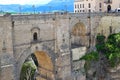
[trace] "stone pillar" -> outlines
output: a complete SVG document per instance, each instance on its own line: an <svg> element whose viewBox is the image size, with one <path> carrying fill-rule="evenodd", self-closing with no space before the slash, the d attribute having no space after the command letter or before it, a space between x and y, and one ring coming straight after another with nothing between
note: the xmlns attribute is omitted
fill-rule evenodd
<svg viewBox="0 0 120 80"><path fill-rule="evenodd" d="M15 75L14 71L15 69L14 64L14 60L12 56L7 54L3 54L2 56L1 54L1 66L0 67L1 69L0 74L1 72L0 79L1 80L15 80Z"/></svg>
<svg viewBox="0 0 120 80"><path fill-rule="evenodd" d="M60 80L71 80L71 65L70 58L70 54L67 54L70 52L66 52L64 53L60 53L63 55L60 55L56 62L57 72L57 79Z"/></svg>
<svg viewBox="0 0 120 80"><path fill-rule="evenodd" d="M60 15L56 16L56 22L55 20L56 24L56 27L57 25L56 30L56 36L57 34L56 39L57 46L56 46L58 49L57 48L58 52L57 50L58 58L56 60L56 65L57 71L56 76L57 74L57 80L71 80L71 60L70 45L71 45L70 40L69 24L69 16L68 18L67 14L62 15L64 16L58 16Z"/></svg>
<svg viewBox="0 0 120 80"><path fill-rule="evenodd" d="M0 42L1 47L0 52L1 52L0 55L0 59L1 67L0 65L1 71L0 79L3 80L16 80L15 77L15 73L16 75L15 70L15 65L14 54L13 50L12 35L12 25L11 16L10 15L6 16L8 15L1 17L0 20L1 20L0 25L2 25L2 27L0 27L2 35L0 37L1 37Z"/></svg>
<svg viewBox="0 0 120 80"><path fill-rule="evenodd" d="M70 58L70 54L66 54L64 55L63 53L62 60L62 66L63 64L62 69L63 80L70 80L71 78L71 65ZM69 53L69 52L68 51L68 53Z"/></svg>

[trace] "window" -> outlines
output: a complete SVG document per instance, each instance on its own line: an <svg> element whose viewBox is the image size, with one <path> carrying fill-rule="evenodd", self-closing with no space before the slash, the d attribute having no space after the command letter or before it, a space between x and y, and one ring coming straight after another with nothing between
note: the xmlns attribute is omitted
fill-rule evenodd
<svg viewBox="0 0 120 80"><path fill-rule="evenodd" d="M102 8L102 4L100 2L99 4L99 8Z"/></svg>
<svg viewBox="0 0 120 80"><path fill-rule="evenodd" d="M75 3L75 7L76 9L76 5Z"/></svg>
<svg viewBox="0 0 120 80"><path fill-rule="evenodd" d="M111 10L111 5L108 5L107 8L107 12L110 12Z"/></svg>
<svg viewBox="0 0 120 80"><path fill-rule="evenodd" d="M33 35L33 40L35 41L39 40L38 39L36 31Z"/></svg>
<svg viewBox="0 0 120 80"><path fill-rule="evenodd" d="M75 14L77 12L75 9Z"/></svg>
<svg viewBox="0 0 120 80"><path fill-rule="evenodd" d="M39 40L40 40L40 28L36 26L38 25L34 24L31 26L35 26L37 27L33 27L31 30L31 41L34 41L32 42Z"/></svg>
<svg viewBox="0 0 120 80"><path fill-rule="evenodd" d="M79 10L79 5L77 5L78 7Z"/></svg>
<svg viewBox="0 0 120 80"><path fill-rule="evenodd" d="M81 9L81 5L80 3L80 7Z"/></svg>
<svg viewBox="0 0 120 80"><path fill-rule="evenodd" d="M108 3L112 2L110 1L112 0L108 0Z"/></svg>
<svg viewBox="0 0 120 80"><path fill-rule="evenodd" d="M88 7L89 8L91 8L91 4L89 2Z"/></svg>

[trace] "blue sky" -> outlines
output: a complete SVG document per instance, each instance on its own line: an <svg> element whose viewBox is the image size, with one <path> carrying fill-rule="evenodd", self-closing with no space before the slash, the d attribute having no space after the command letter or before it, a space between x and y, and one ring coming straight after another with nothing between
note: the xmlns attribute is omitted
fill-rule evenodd
<svg viewBox="0 0 120 80"><path fill-rule="evenodd" d="M21 10L21 12L33 12L33 6L31 5L35 5L35 8L36 12L46 12L50 11L48 12L52 11L50 12L57 11L66 10L72 12L73 12L73 1L75 0L0 0L0 11L5 12L20 12L20 8ZM13 5L14 4L16 5Z"/></svg>
<svg viewBox="0 0 120 80"><path fill-rule="evenodd" d="M46 4L50 2L52 0L0 0L0 4L16 4L25 5L26 4L35 5L40 4L38 5L42 4L40 5L45 4Z"/></svg>

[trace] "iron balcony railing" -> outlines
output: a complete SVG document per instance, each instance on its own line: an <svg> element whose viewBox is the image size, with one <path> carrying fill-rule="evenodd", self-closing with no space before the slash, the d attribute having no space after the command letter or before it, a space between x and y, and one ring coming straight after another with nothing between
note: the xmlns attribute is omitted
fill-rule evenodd
<svg viewBox="0 0 120 80"><path fill-rule="evenodd" d="M112 2L112 0L105 0L104 3L109 4L113 3Z"/></svg>

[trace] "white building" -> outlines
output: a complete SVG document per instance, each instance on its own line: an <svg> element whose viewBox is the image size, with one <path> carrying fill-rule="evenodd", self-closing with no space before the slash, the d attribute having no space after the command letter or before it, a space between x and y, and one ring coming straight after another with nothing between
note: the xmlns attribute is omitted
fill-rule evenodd
<svg viewBox="0 0 120 80"><path fill-rule="evenodd" d="M74 0L74 13L78 13L91 12L108 12L112 10L116 10L115 9L120 7L120 0Z"/></svg>

